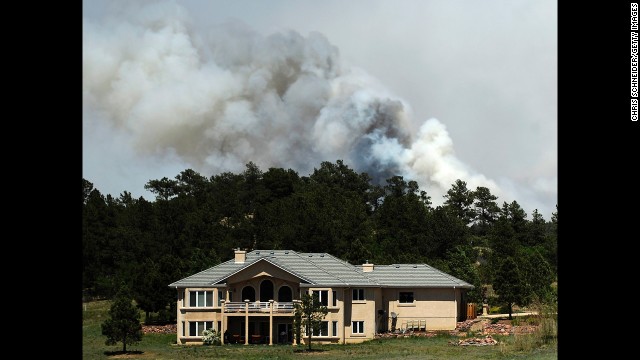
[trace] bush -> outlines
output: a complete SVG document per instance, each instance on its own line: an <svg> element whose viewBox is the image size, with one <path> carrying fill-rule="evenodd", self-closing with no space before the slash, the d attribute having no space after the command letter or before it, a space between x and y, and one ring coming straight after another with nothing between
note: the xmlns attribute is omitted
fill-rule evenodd
<svg viewBox="0 0 640 360"><path fill-rule="evenodd" d="M208 329L203 331L203 344L206 345L221 345L221 340L220 333L217 331L213 329Z"/></svg>
<svg viewBox="0 0 640 360"><path fill-rule="evenodd" d="M539 325L540 323L538 317L534 316L530 316L526 318L526 321L527 325Z"/></svg>
<svg viewBox="0 0 640 360"><path fill-rule="evenodd" d="M543 343L548 344L553 343L557 341L557 305L552 304L541 307L539 311L540 313L540 334Z"/></svg>

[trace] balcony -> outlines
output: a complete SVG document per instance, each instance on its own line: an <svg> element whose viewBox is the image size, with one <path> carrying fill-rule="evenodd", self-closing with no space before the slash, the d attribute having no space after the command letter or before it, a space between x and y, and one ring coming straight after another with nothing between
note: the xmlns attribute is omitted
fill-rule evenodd
<svg viewBox="0 0 640 360"><path fill-rule="evenodd" d="M255 302L224 302L222 306L225 313L259 313L268 314L271 312L271 308L273 305L273 314L293 314L294 310L293 302L263 302L257 301Z"/></svg>

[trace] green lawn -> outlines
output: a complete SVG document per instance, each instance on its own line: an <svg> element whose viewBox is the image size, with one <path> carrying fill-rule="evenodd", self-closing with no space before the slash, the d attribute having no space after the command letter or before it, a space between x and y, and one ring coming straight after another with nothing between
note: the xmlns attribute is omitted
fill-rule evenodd
<svg viewBox="0 0 640 360"><path fill-rule="evenodd" d="M494 346L456 346L449 344L449 341L455 342L459 338L446 335L429 338L417 337L402 339L373 340L361 344L341 345L324 345L312 344L313 352L302 352L307 347L255 345L195 346L175 346L176 334L144 334L142 342L135 345L128 345L126 350L133 352L125 355L117 353L123 346L108 346L104 344L106 338L101 335L100 325L108 316L108 309L111 304L107 301L86 303L86 312L83 307L83 359L220 359L298 359L302 358L343 359L458 359L515 359L528 360L537 359L546 360L557 359L557 345L541 347L531 347L530 335L523 335L517 338L513 336L494 336L500 342Z"/></svg>

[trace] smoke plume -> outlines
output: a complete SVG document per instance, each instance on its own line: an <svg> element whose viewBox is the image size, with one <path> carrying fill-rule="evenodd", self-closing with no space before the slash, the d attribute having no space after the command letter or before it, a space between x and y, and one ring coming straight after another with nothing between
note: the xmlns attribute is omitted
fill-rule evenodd
<svg viewBox="0 0 640 360"><path fill-rule="evenodd" d="M434 118L420 122L412 118L410 105L393 94L363 70L343 64L338 50L319 32L304 36L292 30L263 35L238 22L229 22L202 29L192 25L185 10L175 3L147 3L142 4L125 4L126 9L114 10L111 16L100 21L83 20L83 123L85 127L105 126L127 137L140 155L154 157L170 156L181 160L195 170L206 176L226 171L241 172L250 160L264 170L270 167L292 168L302 175L308 175L323 161L342 160L356 171L369 173L379 184L392 175L402 175L407 180L414 180L431 195L435 204L441 203L442 196L458 178L466 181L469 189L484 185L500 198L500 190L494 181L475 173L455 156L453 143L444 125Z"/></svg>

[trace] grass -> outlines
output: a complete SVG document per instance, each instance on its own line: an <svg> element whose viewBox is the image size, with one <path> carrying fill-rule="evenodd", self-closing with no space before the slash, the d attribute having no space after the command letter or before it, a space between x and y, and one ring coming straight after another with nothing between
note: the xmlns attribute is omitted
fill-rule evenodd
<svg viewBox="0 0 640 360"><path fill-rule="evenodd" d="M86 310L83 309L83 359L91 360L98 359L196 359L304 359L308 358L317 359L421 359L425 360L438 359L452 359L461 360L484 359L551 360L557 360L557 342L541 345L534 335L502 336L493 336L499 343L494 346L455 346L448 343L455 342L460 338L454 336L442 335L430 338L420 337L397 339L378 339L359 344L335 345L312 344L312 352L305 351L307 346L273 345L182 346L176 345L176 334L145 334L140 343L127 346L127 354L119 353L123 345L109 346L104 344L105 338L101 333L101 323L108 318L109 301L86 302Z"/></svg>

